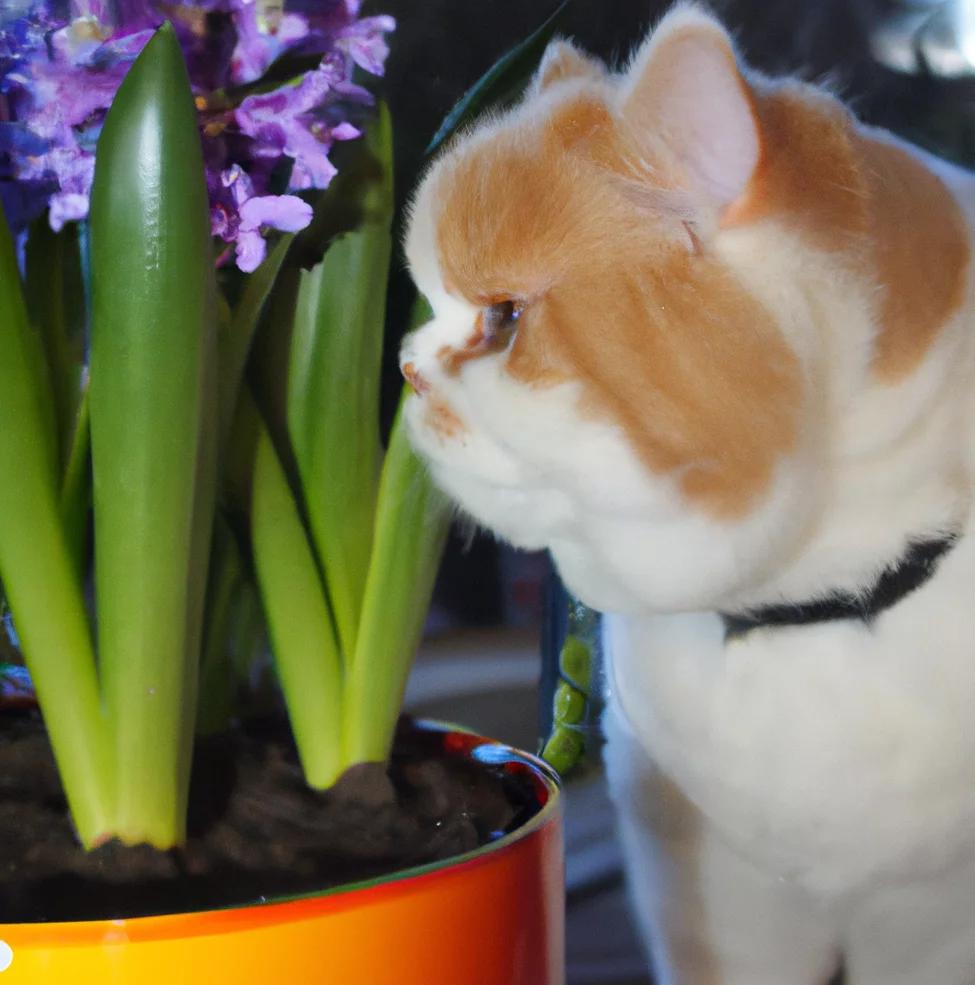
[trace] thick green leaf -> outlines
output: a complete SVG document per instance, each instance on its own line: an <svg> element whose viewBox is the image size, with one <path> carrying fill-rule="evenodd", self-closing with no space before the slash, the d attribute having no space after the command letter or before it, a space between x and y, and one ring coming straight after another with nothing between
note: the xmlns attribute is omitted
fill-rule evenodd
<svg viewBox="0 0 975 985"><path fill-rule="evenodd" d="M376 517L374 541L355 656L347 672L344 705L343 760L345 766L361 761L383 761L388 756L412 661L422 633L438 567L449 526L450 508L445 498L432 484L425 468L410 447L402 417L402 400L383 467Z"/></svg>
<svg viewBox="0 0 975 985"><path fill-rule="evenodd" d="M518 97L537 68L545 49L564 21L573 0L564 0L551 16L531 35L497 61L465 94L444 120L425 152L429 156L435 154L449 138L492 105L509 103Z"/></svg>
<svg viewBox="0 0 975 985"><path fill-rule="evenodd" d="M313 553L289 485L269 433L253 405L240 407L242 416L252 419L243 426L253 430L255 449L250 508L253 560L267 621L275 661L306 781L313 787L327 788L339 777L341 756L342 684L343 671L341 657ZM242 393L242 402L247 396L246 388Z"/></svg>
<svg viewBox="0 0 975 985"><path fill-rule="evenodd" d="M205 543L209 537L208 504L212 498L214 440L215 402L208 364L214 341L215 295L207 190L194 101L183 57L172 26L165 24L151 39L126 77L107 116L98 146L91 209L92 324L90 402L95 522L96 589L100 661L106 704L115 735L119 791L118 837L168 848L182 839L185 829L184 807L189 774L186 751L195 723L194 691L199 657L199 620L205 583Z"/></svg>
<svg viewBox="0 0 975 985"><path fill-rule="evenodd" d="M114 810L113 762L108 729L102 713L94 653L81 586L61 525L59 494L60 479L52 445L50 390L42 384L38 358L37 338L29 324L14 249L4 218L0 211L0 470L0 573L27 662L32 675L75 824L82 841L89 846L111 834Z"/></svg>
<svg viewBox="0 0 975 985"><path fill-rule="evenodd" d="M388 110L382 105L378 121L368 129L367 144L379 166L363 197L363 218L358 229L334 241L317 267L301 275L292 334L288 386L288 428L304 495L304 503L337 626L342 651L350 657L354 651L371 549L381 455L379 428L379 394L387 280L392 249L393 188L392 179L392 134Z"/></svg>

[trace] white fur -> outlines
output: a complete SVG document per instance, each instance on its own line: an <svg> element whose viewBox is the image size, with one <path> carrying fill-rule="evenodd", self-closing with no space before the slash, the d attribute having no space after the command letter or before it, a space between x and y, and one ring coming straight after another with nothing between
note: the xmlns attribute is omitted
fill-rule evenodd
<svg viewBox="0 0 975 985"><path fill-rule="evenodd" d="M449 154L419 190L407 247L413 275L436 313L433 321L406 340L403 355L464 424L464 433L445 438L426 425L427 397L413 397L405 408L414 443L429 461L435 479L476 519L519 547L550 549L568 586L590 605L604 611L608 668L607 767L620 814L635 908L651 947L660 985L825 985L842 955L851 985L971 985L975 980L975 538L971 537L975 454L975 298L972 294L917 370L896 387L876 384L868 371L874 330L869 297L832 257L799 254L788 234L769 225L717 233L712 246L779 321L804 368L809 390L798 453L780 464L766 500L741 522L721 523L687 507L674 476L653 476L643 467L620 429L580 415L575 385L530 390L503 373L504 353L467 363L457 376L446 375L436 355L443 345L463 347L478 312L442 287L434 238L437 179L454 159ZM901 553L910 538L951 529L966 531L932 579L868 626L848 621L756 631L727 644L717 611L864 586ZM975 213L975 178L919 154L946 179L971 221ZM558 86L501 122L492 121L469 139L487 142L496 128L564 97Z"/></svg>

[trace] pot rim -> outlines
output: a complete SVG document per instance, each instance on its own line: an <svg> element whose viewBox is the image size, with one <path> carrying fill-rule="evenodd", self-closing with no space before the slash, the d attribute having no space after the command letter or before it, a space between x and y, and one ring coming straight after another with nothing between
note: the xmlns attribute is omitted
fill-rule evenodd
<svg viewBox="0 0 975 985"><path fill-rule="evenodd" d="M487 864L499 853L519 850L519 846L534 834L559 819L562 783L557 773L539 757L481 735L460 725L416 718L411 723L415 730L462 737L468 756L487 765L511 764L531 771L549 795L539 811L517 829L469 852L397 871L387 875L300 894L288 895L207 909L129 918L0 924L0 931L16 930L19 946L68 946L145 941L253 930L261 927L320 916L326 912L365 904L380 894L386 899L410 892L423 882ZM493 749L490 758L476 756L478 750Z"/></svg>

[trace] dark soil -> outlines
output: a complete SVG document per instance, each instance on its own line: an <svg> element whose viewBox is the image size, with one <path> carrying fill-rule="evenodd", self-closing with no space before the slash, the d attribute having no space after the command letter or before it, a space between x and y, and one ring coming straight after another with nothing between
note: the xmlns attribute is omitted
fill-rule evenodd
<svg viewBox="0 0 975 985"><path fill-rule="evenodd" d="M35 713L4 713L0 718L0 923L129 917L236 905L308 892L383 875L460 854L492 841L527 820L539 807L531 782L521 774L443 754L439 735L402 724L389 767L371 764L351 768L329 792L319 793L306 788L287 729L265 723L244 734L207 740L199 746L194 766L188 840L184 849L166 853L111 843L87 854L77 846L43 727Z"/></svg>

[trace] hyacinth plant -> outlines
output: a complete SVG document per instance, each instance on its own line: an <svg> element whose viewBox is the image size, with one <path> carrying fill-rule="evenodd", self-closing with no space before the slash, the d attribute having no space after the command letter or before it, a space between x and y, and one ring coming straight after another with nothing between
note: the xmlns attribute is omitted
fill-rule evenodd
<svg viewBox="0 0 975 985"><path fill-rule="evenodd" d="M27 666L3 673L4 687L35 688L79 839L89 849L112 839L167 848L183 841L194 736L230 725L242 686L262 670L266 636L307 782L327 789L350 764L387 758L448 523L448 511L409 449L398 413L384 452L380 439L379 383L393 212L391 120L351 75L381 73L391 19L358 17L358 0L320 0L306 13L240 0L185 4L120 0L115 6L30 7L0 33L0 329L0 579L5 623ZM487 101L517 92L557 25L554 18L481 80L450 116L433 149Z"/></svg>
<svg viewBox="0 0 975 985"><path fill-rule="evenodd" d="M112 838L166 848L184 837L190 754L196 726L219 727L231 715L237 653L251 651L265 623L308 782L326 788L351 761L383 759L388 751L412 650L417 642L447 520L396 425L384 457L379 437L379 373L392 220L391 139L388 115L351 78L353 67L381 71L389 18L358 19L354 2L320 4L312 17L231 1L228 5L72 9L63 24L52 11L36 7L4 33L4 199L11 229L0 232L0 576L15 631L38 697L79 837L89 848ZM245 372L253 338L285 358ZM337 180L331 144L351 140L344 182ZM278 238L265 259L267 233Z"/></svg>

